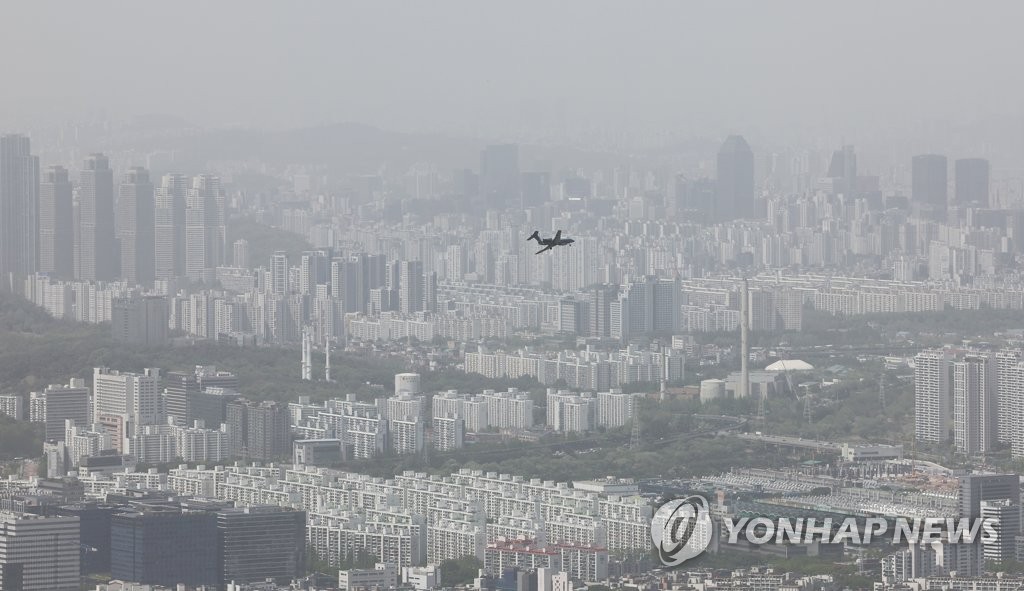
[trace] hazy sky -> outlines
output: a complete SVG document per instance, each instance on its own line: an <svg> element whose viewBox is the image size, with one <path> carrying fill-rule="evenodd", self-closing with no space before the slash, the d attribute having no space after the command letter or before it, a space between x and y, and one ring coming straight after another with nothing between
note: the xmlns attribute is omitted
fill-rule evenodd
<svg viewBox="0 0 1024 591"><path fill-rule="evenodd" d="M1024 103L1024 34L1024 3L1010 1L952 2L940 0L884 1L617 2L528 0L502 1L347 2L329 1L74 1L4 2L0 22L0 126L20 125L103 110L115 117L157 112L177 115L204 126L235 125L285 127L336 121L358 121L399 129L501 130L524 123L541 127L667 128L704 133L799 130L847 133L938 118L964 120L1018 114Z"/></svg>

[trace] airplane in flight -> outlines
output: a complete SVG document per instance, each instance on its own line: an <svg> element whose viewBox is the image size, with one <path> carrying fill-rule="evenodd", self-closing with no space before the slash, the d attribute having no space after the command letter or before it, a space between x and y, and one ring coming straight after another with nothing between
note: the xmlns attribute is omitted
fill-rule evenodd
<svg viewBox="0 0 1024 591"><path fill-rule="evenodd" d="M546 251L550 250L556 246L562 246L574 243L574 240L569 238L561 238L561 230L557 231L553 238L547 239L540 237L539 232L535 230L531 236L526 240L536 240L541 245L545 247L538 251L534 254L540 254Z"/></svg>

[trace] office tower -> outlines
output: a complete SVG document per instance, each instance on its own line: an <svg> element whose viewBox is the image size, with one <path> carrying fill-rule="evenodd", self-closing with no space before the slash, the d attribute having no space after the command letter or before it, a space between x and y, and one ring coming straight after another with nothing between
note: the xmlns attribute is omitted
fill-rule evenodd
<svg viewBox="0 0 1024 591"><path fill-rule="evenodd" d="M915 390L915 438L919 441L933 443L942 443L948 441L950 424L950 354L943 350L926 350L915 356L914 386Z"/></svg>
<svg viewBox="0 0 1024 591"><path fill-rule="evenodd" d="M289 291L288 279L290 270L287 253L284 251L277 251L271 256L270 267L270 279L269 292L276 296L285 296Z"/></svg>
<svg viewBox="0 0 1024 591"><path fill-rule="evenodd" d="M219 586L217 525L215 514L208 512L185 512L176 507L142 505L138 511L115 514L111 520L111 577L115 579L174 587L179 584Z"/></svg>
<svg viewBox="0 0 1024 591"><path fill-rule="evenodd" d="M228 427L229 447L233 455L256 460L272 460L291 455L290 442L290 422L287 407L274 402L265 401L258 403L244 399L239 399L226 403L226 420Z"/></svg>
<svg viewBox="0 0 1024 591"><path fill-rule="evenodd" d="M10 512L0 512L0 589L15 591L77 591L80 587L80 554L79 519L75 517L46 517L30 513Z"/></svg>
<svg viewBox="0 0 1024 591"><path fill-rule="evenodd" d="M159 384L160 380L159 370L155 368L147 368L142 374L121 372L104 367L94 368L93 381L93 423L99 423L101 415L108 414L126 416L134 428L144 425L161 424Z"/></svg>
<svg viewBox="0 0 1024 591"><path fill-rule="evenodd" d="M153 187L147 169L140 167L135 167L125 174L119 189L118 204L118 237L120 246L121 278L130 285L151 286L155 277L155 240L154 195Z"/></svg>
<svg viewBox="0 0 1024 591"><path fill-rule="evenodd" d="M485 208L501 210L521 206L520 188L519 150L516 144L488 145L481 153L481 170L479 180L480 194Z"/></svg>
<svg viewBox="0 0 1024 591"><path fill-rule="evenodd" d="M1002 564L1012 560L1016 560L1016 540L1021 530L1020 506L1009 499L980 501L980 514L981 518L993 523L994 539L987 541L983 540L981 544L981 558L984 565Z"/></svg>
<svg viewBox="0 0 1024 591"><path fill-rule="evenodd" d="M305 574L306 550L306 515L304 511L281 507L257 506L224 509L216 513L216 524L218 537L221 580L222 584L260 582L272 579L280 583L287 583Z"/></svg>
<svg viewBox="0 0 1024 591"><path fill-rule="evenodd" d="M199 392L199 386L194 372L180 372L176 371L164 373L163 380L164 391L163 402L165 415L169 421L173 420L174 424L181 426L189 425L190 415L190 403ZM211 424L210 427L215 428L216 424Z"/></svg>
<svg viewBox="0 0 1024 591"><path fill-rule="evenodd" d="M716 220L721 221L752 218L755 214L754 165L753 152L743 136L733 135L727 138L718 152L717 161L717 193L715 206Z"/></svg>
<svg viewBox="0 0 1024 591"><path fill-rule="evenodd" d="M165 344L168 339L168 306L167 299L162 296L147 296L135 295L127 298L120 298L113 301L111 305L111 326L113 338L118 341L145 346L157 346Z"/></svg>
<svg viewBox="0 0 1024 591"><path fill-rule="evenodd" d="M546 172L524 172L521 176L521 181L522 201L521 205L523 209L541 206L547 203L551 200L551 186L550 173Z"/></svg>
<svg viewBox="0 0 1024 591"><path fill-rule="evenodd" d="M966 455L983 454L991 451L997 440L998 426L997 403L997 372L996 361L993 357L985 355L968 355L962 360L953 362L953 419L954 441L957 451Z"/></svg>
<svg viewBox="0 0 1024 591"><path fill-rule="evenodd" d="M985 208L989 207L989 184L990 168L988 160L980 158L968 158L955 160L955 201L957 205L962 206L970 205L976 207Z"/></svg>
<svg viewBox="0 0 1024 591"><path fill-rule="evenodd" d="M422 261L401 261L399 269L400 274L399 281L399 311L406 315L424 310L425 302L423 265Z"/></svg>
<svg viewBox="0 0 1024 591"><path fill-rule="evenodd" d="M118 253L115 238L113 172L110 168L108 158L101 154L93 154L85 160L80 176L79 199L80 220L79 231L79 267L77 271L77 278L88 281L111 281L116 278L118 266Z"/></svg>
<svg viewBox="0 0 1024 591"><path fill-rule="evenodd" d="M162 178L160 187L156 189L154 200L154 240L155 276L158 280L185 276L186 257L185 253L186 235L185 231L186 201L188 190L188 178L180 174L166 174Z"/></svg>
<svg viewBox="0 0 1024 591"><path fill-rule="evenodd" d="M208 281L212 279L215 268L223 263L226 235L224 215L224 200L219 177L205 174L194 178L186 199L185 226L186 244L185 248L186 264L186 275L191 279Z"/></svg>
<svg viewBox="0 0 1024 591"><path fill-rule="evenodd" d="M39 270L61 279L71 279L74 275L74 239L72 186L66 168L59 166L50 166L44 174L39 188Z"/></svg>
<svg viewBox="0 0 1024 591"><path fill-rule="evenodd" d="M68 385L51 385L42 392L43 418L45 425L44 439L48 441L65 441L65 421L71 420L80 425L87 425L91 423L89 390L82 379L72 379Z"/></svg>
<svg viewBox="0 0 1024 591"><path fill-rule="evenodd" d="M89 550L82 553L81 562L81 574L85 575L110 572L110 559L111 523L113 515L125 511L125 508L93 501L89 501L60 507L57 511L58 515L68 517L78 517L80 527L80 543Z"/></svg>
<svg viewBox="0 0 1024 591"><path fill-rule="evenodd" d="M38 210L39 168L38 159L30 154L30 139L24 136L13 134L0 137L0 273L4 285L9 285L9 275L25 276L34 273L38 268Z"/></svg>
<svg viewBox="0 0 1024 591"><path fill-rule="evenodd" d="M23 396L16 394L0 395L0 414L11 418L15 420L26 420L26 410Z"/></svg>
<svg viewBox="0 0 1024 591"><path fill-rule="evenodd" d="M857 176L856 154L852 145L845 145L842 149L834 152L830 161L827 177L831 180L833 193L841 194L850 199L855 196Z"/></svg>
<svg viewBox="0 0 1024 591"><path fill-rule="evenodd" d="M983 506L987 503L1005 501L1011 508L1004 509L1010 512L1016 511L1019 516L1021 494L1018 475L1013 474L967 474L959 477L958 505L960 518L977 519L982 516ZM956 544L956 570L966 576L977 576L983 572L984 562L984 545L979 540L972 544ZM1011 522L1005 525L1012 527Z"/></svg>
<svg viewBox="0 0 1024 591"><path fill-rule="evenodd" d="M302 253L300 261L299 286L300 293L304 295L315 295L317 285L327 284L329 275L328 260L325 251L307 251Z"/></svg>
<svg viewBox="0 0 1024 591"><path fill-rule="evenodd" d="M238 239L233 244L233 255L232 262L233 266L243 268L250 268L249 248L249 244L247 240L243 239Z"/></svg>
<svg viewBox="0 0 1024 591"><path fill-rule="evenodd" d="M944 215L948 200L947 175L947 158L941 155L931 154L913 156L912 163L912 199L920 205L927 206L935 212Z"/></svg>

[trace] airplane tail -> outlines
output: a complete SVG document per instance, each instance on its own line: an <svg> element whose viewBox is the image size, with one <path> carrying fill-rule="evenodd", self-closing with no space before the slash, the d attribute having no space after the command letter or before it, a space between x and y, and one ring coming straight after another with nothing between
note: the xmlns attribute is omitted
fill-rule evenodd
<svg viewBox="0 0 1024 591"><path fill-rule="evenodd" d="M539 244L540 242L539 231L535 230L528 238L527 240L537 240Z"/></svg>

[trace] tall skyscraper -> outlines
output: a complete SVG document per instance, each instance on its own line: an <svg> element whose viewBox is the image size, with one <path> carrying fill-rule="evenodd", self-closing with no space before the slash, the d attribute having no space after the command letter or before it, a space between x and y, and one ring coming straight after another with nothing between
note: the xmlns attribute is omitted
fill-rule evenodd
<svg viewBox="0 0 1024 591"><path fill-rule="evenodd" d="M168 302L164 296L151 296L135 295L131 297L115 299L111 305L111 326L113 338L118 341L145 346L158 346L166 343L168 336Z"/></svg>
<svg viewBox="0 0 1024 591"><path fill-rule="evenodd" d="M716 220L724 221L754 217L755 211L754 168L753 152L743 136L733 135L727 138L718 152L717 161L717 177Z"/></svg>
<svg viewBox="0 0 1024 591"><path fill-rule="evenodd" d="M425 301L423 265L421 261L402 261L400 265L399 292L399 311L406 315L424 310Z"/></svg>
<svg viewBox="0 0 1024 591"><path fill-rule="evenodd" d="M516 208L521 205L520 188L519 152L518 145L513 144L489 145L481 152L480 193L485 207L489 209L499 209Z"/></svg>
<svg viewBox="0 0 1024 591"><path fill-rule="evenodd" d="M286 295L289 291L289 267L288 256L285 251L277 251L271 256L270 267L270 283L269 290L273 295L280 296Z"/></svg>
<svg viewBox="0 0 1024 591"><path fill-rule="evenodd" d="M125 175L119 191L118 206L118 233L121 257L121 278L131 285L151 286L155 277L155 239L154 194L148 171L141 167L134 167Z"/></svg>
<svg viewBox="0 0 1024 591"><path fill-rule="evenodd" d="M935 212L944 214L948 203L947 170L947 159L944 155L927 154L914 156L912 160L912 199L920 205L927 206Z"/></svg>
<svg viewBox="0 0 1024 591"><path fill-rule="evenodd" d="M950 414L950 355L946 350L924 350L915 357L914 385L915 389L915 438L919 441L933 443L943 443L949 440Z"/></svg>
<svg viewBox="0 0 1024 591"><path fill-rule="evenodd" d="M213 277L215 268L223 263L226 235L224 217L224 200L219 177L211 175L201 175L194 178L188 193L185 223L186 229L186 274L190 279L210 281Z"/></svg>
<svg viewBox="0 0 1024 591"><path fill-rule="evenodd" d="M80 212L79 245L79 268L75 276L83 280L110 281L115 280L118 266L118 255L115 236L113 174L106 156L94 153L85 160L80 176L79 208Z"/></svg>
<svg viewBox="0 0 1024 591"><path fill-rule="evenodd" d="M990 168L988 160L981 158L956 159L955 166L955 199L958 206L969 205L985 208L989 207L989 180Z"/></svg>
<svg viewBox="0 0 1024 591"><path fill-rule="evenodd" d="M4 286L10 286L9 275L24 276L34 273L38 268L38 210L39 168L38 159L30 153L30 140L25 136L14 134L0 137L0 274Z"/></svg>
<svg viewBox="0 0 1024 591"><path fill-rule="evenodd" d="M155 192L154 224L155 244L155 276L158 280L185 276L185 238L186 197L188 192L188 178L180 174L167 174L162 177L161 185Z"/></svg>
<svg viewBox="0 0 1024 591"><path fill-rule="evenodd" d="M44 174L40 184L39 197L39 253L40 261L39 270L61 279L71 279L74 275L74 224L72 187L67 169L61 166L50 166Z"/></svg>
<svg viewBox="0 0 1024 591"><path fill-rule="evenodd" d="M998 429L996 380L997 376L995 358L985 355L970 355L961 360L953 363L953 419L954 441L957 451L966 455L983 454L991 451L997 440Z"/></svg>
<svg viewBox="0 0 1024 591"><path fill-rule="evenodd" d="M856 156L853 145L845 145L842 149L834 152L830 161L827 177L833 180L833 191L838 194L840 193L848 197L852 197L856 187L857 169Z"/></svg>

